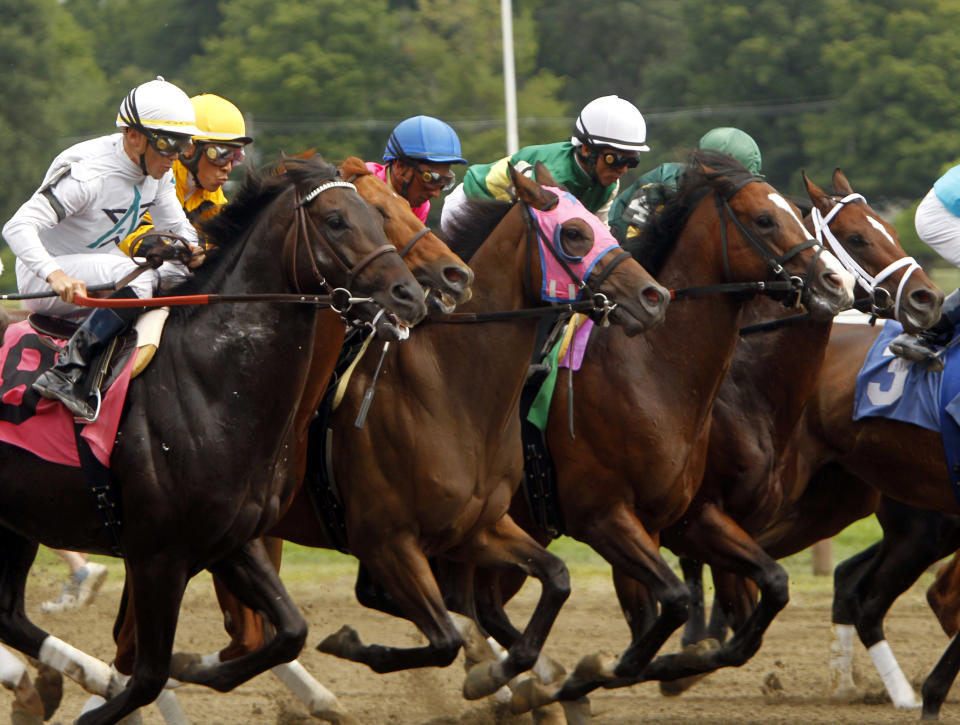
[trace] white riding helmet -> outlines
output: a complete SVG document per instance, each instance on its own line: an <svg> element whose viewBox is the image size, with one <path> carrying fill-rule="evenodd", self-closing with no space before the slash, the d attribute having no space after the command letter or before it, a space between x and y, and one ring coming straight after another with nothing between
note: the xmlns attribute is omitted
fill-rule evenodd
<svg viewBox="0 0 960 725"><path fill-rule="evenodd" d="M187 94L175 85L158 76L157 79L141 84L130 91L121 104L115 126L148 129L177 135L194 136L202 133L196 126L196 118L194 108Z"/></svg>
<svg viewBox="0 0 960 725"><path fill-rule="evenodd" d="M632 103L615 95L609 95L592 100L582 109L575 123L575 134L570 141L576 146L584 144L609 147L630 151L649 151L649 147L645 144L646 126L643 116Z"/></svg>

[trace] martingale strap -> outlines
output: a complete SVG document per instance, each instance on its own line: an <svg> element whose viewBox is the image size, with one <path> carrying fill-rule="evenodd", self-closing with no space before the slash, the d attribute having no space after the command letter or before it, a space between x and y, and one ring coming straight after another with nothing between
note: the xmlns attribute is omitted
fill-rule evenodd
<svg viewBox="0 0 960 725"><path fill-rule="evenodd" d="M124 554L121 543L122 522L119 516L120 507L119 494L110 470L99 461L87 441L82 435L86 422L81 421L74 424L74 433L82 471L95 506L104 526L110 550L114 555L122 558Z"/></svg>

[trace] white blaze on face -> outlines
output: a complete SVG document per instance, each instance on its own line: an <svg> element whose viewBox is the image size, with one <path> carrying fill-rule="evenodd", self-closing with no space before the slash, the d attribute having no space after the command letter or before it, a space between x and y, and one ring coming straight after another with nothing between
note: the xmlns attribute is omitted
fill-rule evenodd
<svg viewBox="0 0 960 725"><path fill-rule="evenodd" d="M778 193L771 193L767 195L773 203L785 211L794 219L801 229L807 239L812 239L813 237L804 225L792 206Z"/></svg>
<svg viewBox="0 0 960 725"><path fill-rule="evenodd" d="M834 255L829 250L824 250L821 254L820 259L828 270L840 277L844 289L852 300L855 281L853 275L848 272ZM803 224L791 205L779 193L770 193L768 196L774 204L786 211L799 225L807 239L813 239L813 237Z"/></svg>
<svg viewBox="0 0 960 725"><path fill-rule="evenodd" d="M867 215L867 220L871 225L887 238L892 245L896 246L896 242L894 239L880 221L871 216Z"/></svg>

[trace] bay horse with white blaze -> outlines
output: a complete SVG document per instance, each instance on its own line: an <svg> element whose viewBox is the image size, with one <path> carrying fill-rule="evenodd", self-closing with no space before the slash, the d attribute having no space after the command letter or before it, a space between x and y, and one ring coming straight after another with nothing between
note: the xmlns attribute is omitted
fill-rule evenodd
<svg viewBox="0 0 960 725"><path fill-rule="evenodd" d="M204 567L216 571L243 600L264 612L278 633L259 654L199 670L189 664L173 674L184 681L202 680L224 691L275 665L295 658L306 635L305 625L256 538L277 521L280 503L290 497L298 442L294 410L316 381L309 378L317 347L340 348L343 326L334 315L320 316L314 306L258 303L175 310L167 324L164 344L145 373L131 383L110 467L122 497L120 542L126 563L128 585L137 601L136 622L138 649L129 686L104 705L81 716L80 725L112 724L155 698L171 673L170 657L181 598L188 579ZM322 293L334 286L352 287L351 292L369 295L410 325L426 314L422 291L384 236L380 218L326 162L319 161L289 163L280 176L249 174L237 197L207 228L220 253L177 291L227 294ZM46 462L6 443L0 446L0 640L72 676L89 689L106 694L107 667L36 627L24 612L24 586L39 542L56 547L107 553L111 550L80 470Z"/></svg>

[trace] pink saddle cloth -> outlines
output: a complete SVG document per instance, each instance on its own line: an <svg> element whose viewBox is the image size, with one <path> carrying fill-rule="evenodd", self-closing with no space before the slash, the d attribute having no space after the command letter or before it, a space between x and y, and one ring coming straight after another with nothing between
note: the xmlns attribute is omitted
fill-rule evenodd
<svg viewBox="0 0 960 725"><path fill-rule="evenodd" d="M50 462L76 467L80 466L75 437L73 416L60 402L45 399L30 388L34 380L54 363L57 353L50 346L51 341L59 345L65 343L45 336L41 338L26 321L8 326L0 350L0 440L24 449ZM108 468L130 380L135 355L130 357L121 373L103 396L98 420L85 425L81 434L88 443L99 461Z"/></svg>

